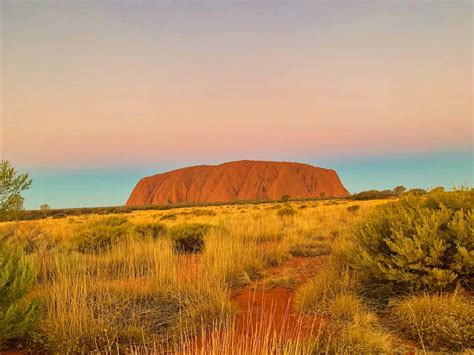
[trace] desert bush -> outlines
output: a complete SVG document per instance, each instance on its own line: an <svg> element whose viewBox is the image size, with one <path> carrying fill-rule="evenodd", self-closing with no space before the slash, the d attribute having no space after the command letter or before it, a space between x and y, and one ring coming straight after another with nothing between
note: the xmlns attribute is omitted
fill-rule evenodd
<svg viewBox="0 0 474 355"><path fill-rule="evenodd" d="M352 198L356 200L367 200L380 199L384 199L389 198L395 196L395 194L390 190L385 190L381 191L377 190L370 190L368 191L363 191L352 195Z"/></svg>
<svg viewBox="0 0 474 355"><path fill-rule="evenodd" d="M109 248L129 233L132 224L125 218L121 217L109 217L101 219L86 224L77 229L75 236L72 239L72 243L75 249L82 253L103 251Z"/></svg>
<svg viewBox="0 0 474 355"><path fill-rule="evenodd" d="M352 205L346 208L348 209L345 209L349 212L354 213L360 210L360 205Z"/></svg>
<svg viewBox="0 0 474 355"><path fill-rule="evenodd" d="M425 197L403 196L399 201L379 206L373 214L354 229L354 247L349 253L353 266L365 272L368 280L388 284L394 289L405 291L409 289L436 289L452 287L458 282L468 286L472 283L474 270L474 242L473 236L474 218L472 210L473 192L465 191L431 193Z"/></svg>
<svg viewBox="0 0 474 355"><path fill-rule="evenodd" d="M474 348L474 305L472 301L456 293L452 294L430 295L413 296L403 299L394 309L398 327L414 339L418 339L422 346L430 350L437 351L443 350L458 351Z"/></svg>
<svg viewBox="0 0 474 355"><path fill-rule="evenodd" d="M18 338L29 332L32 325L36 320L39 314L39 300L27 301L23 299L35 277L35 273L32 268L22 257L18 252L4 244L0 244L0 348L7 340Z"/></svg>
<svg viewBox="0 0 474 355"><path fill-rule="evenodd" d="M175 251L182 253L194 253L202 251L204 247L204 236L209 230L210 226L206 224L200 224L197 223L193 224L183 224L175 226L169 229L168 234L172 240Z"/></svg>
<svg viewBox="0 0 474 355"><path fill-rule="evenodd" d="M424 189L418 188L414 188L407 191L409 192L406 193L411 194L417 196L421 196L427 194L427 191Z"/></svg>
<svg viewBox="0 0 474 355"><path fill-rule="evenodd" d="M135 225L135 233L142 237L150 237L154 239L156 239L166 234L167 230L167 228L165 224L161 223L141 223Z"/></svg>
<svg viewBox="0 0 474 355"><path fill-rule="evenodd" d="M297 211L293 208L290 206L285 206L277 211L277 215L280 217L291 217L297 214Z"/></svg>

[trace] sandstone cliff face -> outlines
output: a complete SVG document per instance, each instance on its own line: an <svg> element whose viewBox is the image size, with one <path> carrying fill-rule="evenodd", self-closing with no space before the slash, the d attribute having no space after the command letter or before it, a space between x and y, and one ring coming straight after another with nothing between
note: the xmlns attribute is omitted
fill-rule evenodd
<svg viewBox="0 0 474 355"><path fill-rule="evenodd" d="M259 161L250 161L246 160L226 163L214 166L208 165L188 167L144 178L139 181L125 205L131 206L136 205L165 204L181 202L224 202L236 200L280 200L284 195L288 195L292 198L320 197L323 192L326 197L344 197L350 195L344 187L335 171L299 163Z"/></svg>

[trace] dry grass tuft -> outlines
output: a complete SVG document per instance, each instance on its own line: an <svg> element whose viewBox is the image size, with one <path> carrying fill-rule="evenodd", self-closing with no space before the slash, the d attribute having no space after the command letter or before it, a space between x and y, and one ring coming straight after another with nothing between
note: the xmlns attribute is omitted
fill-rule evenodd
<svg viewBox="0 0 474 355"><path fill-rule="evenodd" d="M413 296L406 298L399 302L395 307L394 313L400 328L413 338L418 340L421 346L427 349L439 351L440 350L461 351L474 348L474 305L471 299L466 298L458 293L452 294L430 295Z"/></svg>

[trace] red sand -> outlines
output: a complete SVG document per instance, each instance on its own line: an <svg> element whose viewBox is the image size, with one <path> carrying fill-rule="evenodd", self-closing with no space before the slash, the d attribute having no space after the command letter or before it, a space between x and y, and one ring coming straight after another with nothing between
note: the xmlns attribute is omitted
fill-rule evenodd
<svg viewBox="0 0 474 355"><path fill-rule="evenodd" d="M234 295L232 299L233 303L237 306L239 313L236 318L237 330L241 332L254 332L263 327L269 332L278 334L282 338L288 339L308 336L319 331L320 327L326 326L326 321L323 317L302 315L294 310L294 303L295 289L281 287L265 288L264 283L258 283L255 285L238 290ZM284 264L267 270L267 277L278 276L284 275L286 271L296 271L295 275L299 284L304 283L315 274L326 257L315 257L307 258L297 257L291 259Z"/></svg>
<svg viewBox="0 0 474 355"><path fill-rule="evenodd" d="M259 161L250 161L246 160L226 163L214 166L206 165L189 167L147 177L140 180L125 205L140 205L163 204L182 202L226 202L236 200L280 200L284 195L288 195L292 198L302 198L319 197L323 194L327 197L345 197L349 194L342 184L335 170L321 168L299 163Z"/></svg>

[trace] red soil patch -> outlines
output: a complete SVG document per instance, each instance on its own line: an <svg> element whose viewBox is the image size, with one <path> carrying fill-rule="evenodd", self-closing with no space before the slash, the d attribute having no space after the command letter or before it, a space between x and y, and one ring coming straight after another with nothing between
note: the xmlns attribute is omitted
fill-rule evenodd
<svg viewBox="0 0 474 355"><path fill-rule="evenodd" d="M234 325L229 329L220 329L208 332L201 337L196 338L185 344L185 350L175 352L186 354L202 354L215 349L212 345L219 344L223 349L243 351L250 349L266 347L273 348L275 339L279 342L304 340L316 336L327 326L327 320L320 316L300 314L294 310L295 289L278 286L271 288L265 287L265 280L283 275L294 274L298 284L305 282L315 274L324 261L326 257L314 257L310 258L296 257L277 267L266 270L266 278L251 285L235 291L231 300L238 310Z"/></svg>
<svg viewBox="0 0 474 355"><path fill-rule="evenodd" d="M236 320L236 330L242 332L255 332L257 329L264 328L269 332L276 334L281 338L288 339L307 337L317 332L326 325L326 320L320 316L312 316L300 314L294 310L294 303L295 289L282 287L266 288L264 283L260 282L255 285L244 288L235 292L232 300L239 310ZM284 274L288 271L295 275L298 284L305 282L316 273L324 260L324 257L316 257L310 258L296 257L281 265L267 270L267 278L276 277Z"/></svg>
<svg viewBox="0 0 474 355"><path fill-rule="evenodd" d="M255 288L247 288L239 291L233 298L233 302L240 311L236 318L236 332L254 334L256 333L275 334L281 339L299 339L310 336L318 332L320 328L325 326L326 322L323 317L308 316L294 312L294 291L283 287L277 287L270 289L265 289L264 285L259 285Z"/></svg>

